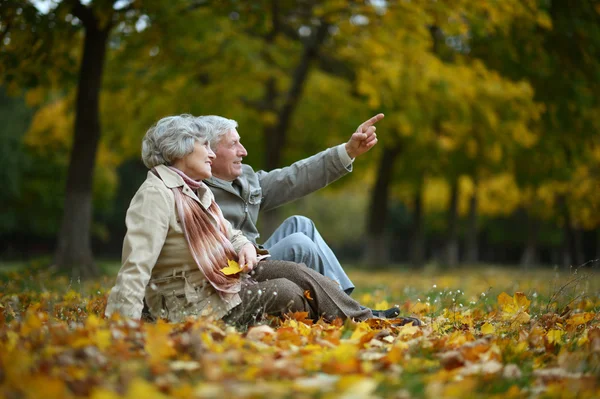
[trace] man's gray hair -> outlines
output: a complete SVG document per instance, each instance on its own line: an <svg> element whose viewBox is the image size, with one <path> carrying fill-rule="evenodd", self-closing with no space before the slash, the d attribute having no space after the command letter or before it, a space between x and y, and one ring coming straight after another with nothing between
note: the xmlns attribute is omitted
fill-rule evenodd
<svg viewBox="0 0 600 399"><path fill-rule="evenodd" d="M196 140L203 143L212 135L213 127L210 123L205 122L198 118L188 114L165 117L161 119L146 132L142 142L142 160L146 167L150 169L158 165L170 165L177 160L193 152Z"/></svg>
<svg viewBox="0 0 600 399"><path fill-rule="evenodd" d="M214 115L200 116L198 119L203 121L212 125L211 133L208 138L211 146L214 150L217 147L224 135L228 133L231 129L236 129L238 125L237 121L219 116Z"/></svg>

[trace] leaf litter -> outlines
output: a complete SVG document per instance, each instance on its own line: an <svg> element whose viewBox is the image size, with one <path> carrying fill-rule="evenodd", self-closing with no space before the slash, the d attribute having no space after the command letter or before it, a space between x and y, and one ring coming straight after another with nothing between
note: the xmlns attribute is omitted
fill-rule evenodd
<svg viewBox="0 0 600 399"><path fill-rule="evenodd" d="M110 279L95 282L76 291L59 276L52 287L41 271L33 275L13 275L3 281L0 296L0 393L3 397L118 398L162 397L189 398L220 397L357 397L600 397L600 298L597 292L560 303L551 293L543 297L520 291L481 295L471 303L464 297L475 294L446 289L432 298L433 292L421 291L423 302L411 297L400 305L403 315L411 314L424 320L424 326L402 325L396 320L373 319L363 322L310 320L304 312L289 314L284 318L266 318L263 324L242 329L209 318L190 319L176 325L160 321L153 323L103 316ZM359 298L367 305L387 304L388 296L374 288ZM27 280L45 279L44 289L28 289Z"/></svg>

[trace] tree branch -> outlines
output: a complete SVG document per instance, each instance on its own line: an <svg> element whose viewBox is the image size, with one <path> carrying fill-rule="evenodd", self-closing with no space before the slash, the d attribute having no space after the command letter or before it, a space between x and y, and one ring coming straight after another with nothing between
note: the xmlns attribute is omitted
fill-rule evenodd
<svg viewBox="0 0 600 399"><path fill-rule="evenodd" d="M86 28L91 27L96 27L97 21L91 9L85 6L78 0L70 0L71 8L73 15L82 21L82 22Z"/></svg>

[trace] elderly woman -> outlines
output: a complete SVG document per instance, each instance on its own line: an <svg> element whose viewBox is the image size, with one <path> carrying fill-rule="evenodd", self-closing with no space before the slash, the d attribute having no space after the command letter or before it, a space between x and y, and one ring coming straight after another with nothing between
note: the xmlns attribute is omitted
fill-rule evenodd
<svg viewBox="0 0 600 399"><path fill-rule="evenodd" d="M362 307L339 289L334 281L304 266L289 262L265 260L258 262L255 246L238 230L234 230L224 218L211 193L202 180L211 177L211 165L215 157L207 139L211 134L212 125L187 114L163 118L148 130L142 142L142 158L149 171L146 179L132 199L126 218L127 231L123 244L122 266L108 300L106 315L118 312L125 316L140 319L145 300L152 316L175 322L183 320L187 316L207 316L247 325L263 314L279 315L292 311L307 311L310 317L330 320L338 317L362 320L372 317L371 311ZM241 273L225 274L222 270L233 260L244 266Z"/></svg>

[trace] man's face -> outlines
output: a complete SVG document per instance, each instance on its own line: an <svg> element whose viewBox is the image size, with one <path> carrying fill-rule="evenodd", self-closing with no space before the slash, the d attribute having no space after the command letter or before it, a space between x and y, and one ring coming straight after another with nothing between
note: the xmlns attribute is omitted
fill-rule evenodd
<svg viewBox="0 0 600 399"><path fill-rule="evenodd" d="M240 141L240 137L236 129L232 129L224 135L214 150L216 157L212 165L212 174L216 177L228 181L233 181L242 174L242 158L248 155L246 150Z"/></svg>

